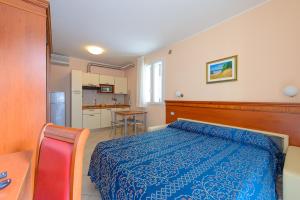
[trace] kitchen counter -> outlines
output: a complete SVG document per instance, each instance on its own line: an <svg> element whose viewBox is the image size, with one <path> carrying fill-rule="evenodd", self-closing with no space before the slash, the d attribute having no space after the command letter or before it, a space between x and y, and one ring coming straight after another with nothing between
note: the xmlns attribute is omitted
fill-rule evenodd
<svg viewBox="0 0 300 200"><path fill-rule="evenodd" d="M88 109L99 109L114 108L129 108L130 106L131 105L119 104L115 104L117 105L111 104L112 105L108 104L101 104L97 105L83 105L82 108L83 110Z"/></svg>

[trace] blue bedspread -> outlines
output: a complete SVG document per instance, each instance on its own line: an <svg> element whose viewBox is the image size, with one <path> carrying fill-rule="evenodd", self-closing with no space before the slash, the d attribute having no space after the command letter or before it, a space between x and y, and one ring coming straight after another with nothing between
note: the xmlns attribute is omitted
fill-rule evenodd
<svg viewBox="0 0 300 200"><path fill-rule="evenodd" d="M163 130L156 131L137 136L133 136L99 143L93 152L88 174L99 190L103 200L124 199L145 199L149 200L178 199L182 200L199 199L263 199L270 200L277 199L276 191L276 178L282 167L283 155L273 141L266 136L254 132L185 121L176 121Z"/></svg>

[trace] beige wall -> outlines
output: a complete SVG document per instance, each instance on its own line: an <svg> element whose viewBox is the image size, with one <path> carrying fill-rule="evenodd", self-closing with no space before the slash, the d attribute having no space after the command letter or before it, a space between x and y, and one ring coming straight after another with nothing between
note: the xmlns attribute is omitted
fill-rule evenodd
<svg viewBox="0 0 300 200"><path fill-rule="evenodd" d="M300 87L300 64L298 60L300 56L300 25L299 21L300 17L300 0L273 0L261 6L235 17L208 30L158 51L145 56L145 62L148 63L154 60L161 59L165 60L166 92L165 96L167 100L176 99L175 94L176 89L184 93L184 100L241 101L295 102L299 102L300 95L293 99L286 97L282 94L283 87L290 84ZM210 84L206 84L206 62L233 55L238 55L238 81ZM146 109L149 111L149 125L154 125L163 123L165 119L164 106L151 106ZM170 55L166 54L170 48L174 52Z"/></svg>
<svg viewBox="0 0 300 200"><path fill-rule="evenodd" d="M87 65L89 61L71 57L70 60L70 65L68 66L54 65L52 64L48 70L48 74L47 87L49 92L54 91L64 91L66 95L66 125L70 127L70 108L71 104L70 103L71 87L70 82L71 84L71 78L70 74L72 69L82 70L84 72L88 71L87 70ZM121 76L121 77L125 76L125 71L107 69L103 68L99 68L93 67L91 70L92 72L101 74L106 75L117 76Z"/></svg>

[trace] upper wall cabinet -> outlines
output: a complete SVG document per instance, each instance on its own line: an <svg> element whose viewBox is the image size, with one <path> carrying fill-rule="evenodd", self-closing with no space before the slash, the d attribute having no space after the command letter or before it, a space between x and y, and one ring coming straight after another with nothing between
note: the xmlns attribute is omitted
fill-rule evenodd
<svg viewBox="0 0 300 200"><path fill-rule="evenodd" d="M105 75L100 75L100 84L103 84L114 85L114 77Z"/></svg>
<svg viewBox="0 0 300 200"><path fill-rule="evenodd" d="M115 86L115 94L127 94L127 78L125 77L116 77L114 78Z"/></svg>
<svg viewBox="0 0 300 200"><path fill-rule="evenodd" d="M82 85L85 86L99 86L100 82L99 81L99 74L87 73L83 73L82 76Z"/></svg>

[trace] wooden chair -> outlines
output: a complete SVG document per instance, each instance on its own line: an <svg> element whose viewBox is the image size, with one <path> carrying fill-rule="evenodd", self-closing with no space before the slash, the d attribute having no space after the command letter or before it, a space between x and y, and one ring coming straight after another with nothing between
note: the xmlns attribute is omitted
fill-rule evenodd
<svg viewBox="0 0 300 200"><path fill-rule="evenodd" d="M43 129L40 138L40 144L37 153L37 163L35 181L34 200L81 200L82 176L82 167L85 144L89 134L89 129L79 129L62 127L51 124L46 124Z"/></svg>

